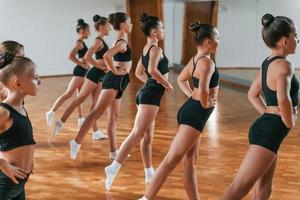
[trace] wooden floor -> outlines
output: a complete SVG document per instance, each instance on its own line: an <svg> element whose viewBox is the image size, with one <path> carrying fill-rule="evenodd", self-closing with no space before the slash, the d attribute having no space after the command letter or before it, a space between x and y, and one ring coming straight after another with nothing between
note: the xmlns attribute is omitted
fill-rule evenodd
<svg viewBox="0 0 300 200"><path fill-rule="evenodd" d="M61 134L54 139L51 136L51 131L46 126L44 114L54 101L65 89L70 77L42 79L42 84L38 97L29 97L25 102L33 123L37 143L35 157L35 169L27 186L28 200L72 200L76 199L123 200L135 200L142 195L145 189L144 178L144 172L138 148L133 150L131 159L125 162L110 192L106 193L104 189L104 167L112 162L108 159L108 140L93 142L89 133L82 146L78 159L74 161L69 158L68 140L73 139L78 130L77 125L77 116L75 112L64 128ZM200 147L198 165L198 178L201 200L217 200L233 178L248 147L248 130L251 123L258 115L247 100L245 91L221 85L221 89L217 107L207 124ZM298 123L282 146L274 183L272 200L300 200L300 194L300 133L300 124ZM178 109L186 99L174 82L175 90L172 94L167 94L163 99L160 112L157 119L153 148L153 163L156 168L167 152L177 129L176 115ZM140 84L132 79L123 99L118 126L118 145L122 142L131 130L136 111L135 104L135 94ZM188 200L183 187L180 165L169 178L156 199L163 200ZM103 131L105 130L107 119L106 115L98 122ZM84 105L84 113L88 114L89 100ZM59 118L67 103L55 114ZM175 81L176 75L172 73L170 78ZM246 199L251 199L248 195Z"/></svg>

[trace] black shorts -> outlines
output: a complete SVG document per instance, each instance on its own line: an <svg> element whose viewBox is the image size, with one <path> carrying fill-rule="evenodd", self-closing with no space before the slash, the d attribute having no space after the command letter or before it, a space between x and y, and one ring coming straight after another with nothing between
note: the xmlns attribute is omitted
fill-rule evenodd
<svg viewBox="0 0 300 200"><path fill-rule="evenodd" d="M129 82L130 82L129 75L128 73L124 75L117 75L113 74L111 71L107 73L104 78L102 88L105 89L114 89L118 91L116 98L116 99L120 99L122 97L123 93L125 90Z"/></svg>
<svg viewBox="0 0 300 200"><path fill-rule="evenodd" d="M19 182L19 184L16 184L8 177L1 171L0 172L0 200L24 200L26 199L25 190L25 185L28 179L28 177L24 179L17 179Z"/></svg>
<svg viewBox="0 0 300 200"><path fill-rule="evenodd" d="M165 91L165 89L162 85L158 83L153 79L148 79L145 85L142 86L138 92L136 98L136 103L137 105L142 104L153 105L160 106L160 103Z"/></svg>
<svg viewBox="0 0 300 200"><path fill-rule="evenodd" d="M97 83L102 82L106 73L102 70L96 67L93 67L89 69L86 75L86 78L95 83L95 84L99 84Z"/></svg>
<svg viewBox="0 0 300 200"><path fill-rule="evenodd" d="M76 65L73 71L73 76L84 77L85 77L86 74L88 70L79 65Z"/></svg>
<svg viewBox="0 0 300 200"><path fill-rule="evenodd" d="M286 136L287 136L290 129L286 127L286 126L283 122L280 116L274 114L264 113L261 117L257 118L252 125L249 131L249 143L251 144L260 146L268 149L273 152L277 154L279 148L282 142Z"/></svg>
<svg viewBox="0 0 300 200"><path fill-rule="evenodd" d="M202 106L200 102L200 101L190 98L182 105L177 114L177 121L179 125L182 124L188 125L201 132L202 132L206 123L214 109L214 107L208 108L207 109L203 107Z"/></svg>

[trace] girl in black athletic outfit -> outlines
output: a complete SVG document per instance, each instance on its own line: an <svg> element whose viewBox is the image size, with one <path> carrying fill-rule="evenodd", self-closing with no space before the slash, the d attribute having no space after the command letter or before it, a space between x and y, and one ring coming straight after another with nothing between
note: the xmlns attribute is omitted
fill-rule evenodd
<svg viewBox="0 0 300 200"><path fill-rule="evenodd" d="M108 36L110 31L110 26L106 17L102 17L96 14L93 18L95 28L98 34L93 45L87 52L84 57L85 61L92 66L87 73L86 78L78 95L69 105L66 109L61 118L56 124L61 125L65 123L76 107L80 105L91 93L92 95L92 101L91 110L93 109L96 103L100 93L102 89L102 85L103 79L108 69L104 61L103 56L108 50L109 48L104 40L104 36ZM93 125L93 139L104 139L108 137L98 129L96 121ZM108 125L115 124L111 117L110 116ZM112 132L110 126L108 128L108 133ZM93 58L94 53L96 59ZM57 130L61 128L61 127L55 129Z"/></svg>
<svg viewBox="0 0 300 200"><path fill-rule="evenodd" d="M152 141L154 130L156 116L159 110L160 102L165 90L172 91L173 89L172 85L168 82L168 60L161 49L158 45L159 41L163 40L164 34L163 24L159 18L154 16L147 16L147 14L143 14L140 19L141 23L141 28L143 32L147 37L147 43L143 50L143 52L136 69L136 76L145 84L139 91L137 95L136 102L138 109L134 125L132 131L122 144L119 152L112 164L105 168L105 172L107 177L106 182L106 190L109 190L121 166L122 162L126 159L132 148L134 146L142 139L140 151L143 159L145 171L145 180L146 184L150 183L152 177L154 173L151 157L152 155Z"/></svg>
<svg viewBox="0 0 300 200"><path fill-rule="evenodd" d="M83 19L79 19L76 28L78 35L78 39L76 42L75 46L70 53L69 59L77 65L75 67L73 71L73 75L72 79L69 84L67 90L57 99L52 107L49 111L45 113L47 125L51 128L53 118L55 113L60 106L67 100L72 97L73 93L77 90L77 94L78 94L82 85L84 81L84 78L88 70L89 66L87 62L85 61L84 57L88 49L85 43L84 44L84 39L88 38L90 34L89 25L85 23ZM84 120L82 116L81 108L82 107L78 106L78 113L79 117L78 121L78 125L80 127ZM62 124L59 120L55 125L56 129L54 131L54 135L59 131L62 125ZM79 54L77 59L76 54Z"/></svg>
<svg viewBox="0 0 300 200"><path fill-rule="evenodd" d="M168 153L157 169L150 183L142 200L152 200L165 182L168 176L182 159L184 159L183 175L184 185L189 199L194 200L200 200L198 189L196 170L196 164L198 152L198 148L203 128L210 115L213 111L218 93L219 86L219 74L214 62L210 57L210 53L215 53L218 49L219 34L216 28L208 24L201 24L195 21L191 24L190 28L197 48L197 53L189 62L180 74L178 78L178 83L181 89L189 98L182 106L178 112L178 118L179 129L172 143ZM193 89L189 86L189 79L193 79Z"/></svg>
<svg viewBox="0 0 300 200"><path fill-rule="evenodd" d="M6 53L2 53L0 56L0 80L8 92L7 98L0 104L0 199L8 200L25 200L26 198L24 187L28 179L33 167L33 157L35 141L34 142L32 127L27 113L23 106L24 97L28 95L35 96L40 82L37 75L35 73L35 65L29 58L16 56L14 54Z"/></svg>
<svg viewBox="0 0 300 200"><path fill-rule="evenodd" d="M127 43L127 35L132 31L132 25L130 17L126 14L121 12L117 12L109 15L109 21L117 32L117 36L116 40L111 48L105 53L103 57L107 67L110 71L106 74L103 81L102 90L100 94L97 102L94 108L91 112L87 117L75 139L70 141L70 153L72 158L75 159L78 153L83 139L96 120L102 116L107 108L112 104L116 104L117 109L112 117L116 120L118 116L117 115L119 108L120 103L120 99L129 82L129 72L131 68L132 64L131 54L131 50ZM117 154L117 148L115 130L114 130L113 134L108 135L111 147L110 159L114 159Z"/></svg>
<svg viewBox="0 0 300 200"><path fill-rule="evenodd" d="M272 182L276 166L277 156L277 152L282 142L287 135L289 131L295 124L297 116L297 111L299 84L294 72L294 68L290 62L286 59L287 56L295 53L296 48L298 41L296 28L293 21L290 18L282 16L275 16L267 14L262 17L262 36L265 43L271 50L270 55L264 61L257 77L252 84L248 94L248 98L255 108L261 115L252 125L249 131L249 138L250 146L237 175L233 182L222 196L221 200L240 200L246 195L255 184L254 199L265 200L269 199L271 194Z"/></svg>

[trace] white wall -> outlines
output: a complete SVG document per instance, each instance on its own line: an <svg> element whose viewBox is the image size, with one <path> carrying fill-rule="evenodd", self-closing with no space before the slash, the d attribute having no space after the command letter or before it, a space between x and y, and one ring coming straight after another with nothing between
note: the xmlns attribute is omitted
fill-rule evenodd
<svg viewBox="0 0 300 200"><path fill-rule="evenodd" d="M39 75L45 75L68 74L72 73L74 64L69 61L67 57L69 52L75 43L77 35L75 29L78 18L82 18L90 24L92 35L86 43L89 46L93 43L95 36L92 18L94 14L99 14L105 16L112 12L125 10L125 0L71 0L53 0L49 1L43 0L28 0L24 1L16 0L0 0L0 22L1 26L0 37L0 41L7 40L15 40L21 43L25 46L25 51L26 55L34 60L38 67ZM114 36L113 30L110 35L106 40L110 45Z"/></svg>
<svg viewBox="0 0 300 200"><path fill-rule="evenodd" d="M300 0L227 0L225 1L220 1L220 7L218 19L218 28L220 32L221 43L220 44L220 48L216 58L218 66L227 67L259 67L264 59L269 55L269 49L265 46L261 37L261 17L266 13L270 13L274 15L280 15L287 16L293 19L298 27L300 27ZM290 57L295 66L300 66L300 48L297 53Z"/></svg>
<svg viewBox="0 0 300 200"><path fill-rule="evenodd" d="M182 51L183 26L184 16L184 4L183 2L179 2L167 0L165 0L163 4L163 13L164 17L165 35L164 43L165 47L165 53L169 60L170 65L175 64L173 63L177 64L181 63Z"/></svg>

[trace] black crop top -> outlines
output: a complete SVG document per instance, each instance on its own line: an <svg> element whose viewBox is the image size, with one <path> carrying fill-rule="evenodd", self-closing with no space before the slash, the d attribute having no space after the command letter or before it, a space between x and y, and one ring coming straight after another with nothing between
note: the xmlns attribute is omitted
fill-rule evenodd
<svg viewBox="0 0 300 200"><path fill-rule="evenodd" d="M13 122L12 126L8 129L2 133L0 135L0 151L8 151L16 148L21 146L30 145L36 144L33 137L33 132L31 123L26 112L27 116L24 116L18 112L12 107L9 105L4 103L0 103L0 106L5 108L6 109L10 112L10 117L12 118Z"/></svg>
<svg viewBox="0 0 300 200"><path fill-rule="evenodd" d="M95 39L100 39L102 41L103 45L103 46L99 51L95 52L95 58L98 59L96 60L103 59L103 56L109 49L108 45L106 43L102 38L98 37Z"/></svg>
<svg viewBox="0 0 300 200"><path fill-rule="evenodd" d="M215 70L211 77L209 85L209 88L213 88L218 86L219 84L219 73L217 67L215 67ZM198 59L195 63L194 57L193 60L193 65L192 78L193 86L194 88L198 88L199 84L199 79L193 76L194 74L194 72L196 68L197 63L200 59L204 57L205 56L198 58Z"/></svg>
<svg viewBox="0 0 300 200"><path fill-rule="evenodd" d="M131 55L131 50L126 41L127 40L121 39L120 39L116 41L115 46L119 41L123 41L122 40L126 42L127 46L126 47L126 51L122 53L120 52L119 52L112 57L114 57L114 61L125 62L127 62L132 60Z"/></svg>
<svg viewBox="0 0 300 200"><path fill-rule="evenodd" d="M88 50L87 46L86 45L83 41L79 40L76 42L82 42L84 46L84 47L77 52L78 58L83 58Z"/></svg>
<svg viewBox="0 0 300 200"><path fill-rule="evenodd" d="M163 58L159 60L158 66L157 67L161 74L163 75L169 72L168 64L169 62L166 56L163 53ZM150 55L149 56L151 48L155 46L156 45L152 45L148 50L149 51L145 54L147 55L142 55L141 61L142 59L142 64L144 65L146 74L147 74L148 78L151 78L151 76L148 71L148 67L149 63Z"/></svg>
<svg viewBox="0 0 300 200"><path fill-rule="evenodd" d="M268 106L278 106L277 96L276 91L271 90L267 85L267 73L269 65L275 60L278 59L284 59L284 58L279 56L275 56L275 57L268 59L270 58L265 59L265 60L262 65L262 92L267 105ZM298 105L298 97L299 87L299 83L294 73L291 80L290 95L292 102L293 107Z"/></svg>

